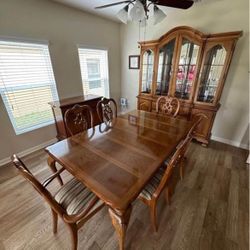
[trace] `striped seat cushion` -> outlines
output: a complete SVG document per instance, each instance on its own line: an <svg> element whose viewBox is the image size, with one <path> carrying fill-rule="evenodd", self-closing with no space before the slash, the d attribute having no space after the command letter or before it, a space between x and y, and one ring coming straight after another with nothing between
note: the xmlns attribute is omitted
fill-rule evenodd
<svg viewBox="0 0 250 250"><path fill-rule="evenodd" d="M140 194L140 196L148 200L150 200L151 199L153 194L159 185L162 178L164 174L165 171L166 170L161 167L157 172L146 185Z"/></svg>
<svg viewBox="0 0 250 250"><path fill-rule="evenodd" d="M55 196L55 200L65 209L68 215L71 215L76 214L82 211L87 208L92 199L95 197L95 194L90 191L86 186L76 179L74 178L68 182L63 186L60 189L56 194ZM91 210L90 212L92 211L99 206L102 202L99 200Z"/></svg>

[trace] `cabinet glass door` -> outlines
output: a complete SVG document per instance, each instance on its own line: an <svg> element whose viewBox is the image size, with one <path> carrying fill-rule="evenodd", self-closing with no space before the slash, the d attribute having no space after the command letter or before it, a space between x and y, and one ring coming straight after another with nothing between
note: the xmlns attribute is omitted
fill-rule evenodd
<svg viewBox="0 0 250 250"><path fill-rule="evenodd" d="M182 45L181 49L179 62L178 66L178 70L176 78L175 93L175 97L183 99L190 99L192 91L192 89L196 76L197 67L199 52L200 46L192 42L185 38L183 38L182 41Z"/></svg>
<svg viewBox="0 0 250 250"><path fill-rule="evenodd" d="M197 100L198 101L200 102L213 103L216 95L217 90L223 71L227 53L225 48L221 45L217 45L213 47L206 53L205 57L202 71L200 79L200 83L198 91Z"/></svg>
<svg viewBox="0 0 250 250"><path fill-rule="evenodd" d="M147 94L151 93L153 77L154 56L154 52L152 50L148 50L144 52L142 60L142 82L141 93L145 93Z"/></svg>
<svg viewBox="0 0 250 250"><path fill-rule="evenodd" d="M175 44L176 39L173 39L170 41L159 50L159 56L158 69L157 78L156 95L168 95L169 88L172 70L173 59Z"/></svg>

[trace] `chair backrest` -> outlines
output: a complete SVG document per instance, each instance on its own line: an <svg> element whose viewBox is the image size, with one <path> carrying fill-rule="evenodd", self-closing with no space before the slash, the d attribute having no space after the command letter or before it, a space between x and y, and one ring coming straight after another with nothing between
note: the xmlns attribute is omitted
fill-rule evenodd
<svg viewBox="0 0 250 250"><path fill-rule="evenodd" d="M199 113L192 115L194 116L193 121L194 121L193 125L190 130L188 136L193 137L195 132L200 124L204 119L207 119L208 121L208 117L203 113Z"/></svg>
<svg viewBox="0 0 250 250"><path fill-rule="evenodd" d="M166 168L163 176L158 186L153 195L153 197L158 197L161 193L165 187L167 183L167 182L171 176L173 171L173 169L177 164L180 161L182 154L183 147L185 146L184 142L182 142L181 146L177 148L175 153L173 155L168 163L168 164Z"/></svg>
<svg viewBox="0 0 250 250"><path fill-rule="evenodd" d="M117 117L117 105L114 99L113 98L107 99L109 98L104 98L98 102L97 105L97 111L100 121L105 123L107 126L111 125L113 120Z"/></svg>
<svg viewBox="0 0 250 250"><path fill-rule="evenodd" d="M169 115L173 115L171 116L176 117L179 111L180 107L180 103L178 99L174 97L168 96L162 96L158 98L156 104L156 112L159 113L163 113Z"/></svg>
<svg viewBox="0 0 250 250"><path fill-rule="evenodd" d="M196 113L198 114L195 114L194 122L186 137L179 147L182 147L181 154L183 157L188 147L194 136L194 134L197 128L202 121L204 119L208 119L208 118L205 114L201 113Z"/></svg>
<svg viewBox="0 0 250 250"><path fill-rule="evenodd" d="M64 116L64 120L66 125L67 130L70 134L71 136L88 130L88 128L93 128L93 113L91 108L87 105L82 105L76 104L71 108L66 111Z"/></svg>
<svg viewBox="0 0 250 250"><path fill-rule="evenodd" d="M32 185L35 189L49 204L54 210L62 214L63 213L65 212L63 208L56 202L54 198L48 190L38 181L25 165L21 159L17 156L14 154L11 158L13 164L21 175Z"/></svg>

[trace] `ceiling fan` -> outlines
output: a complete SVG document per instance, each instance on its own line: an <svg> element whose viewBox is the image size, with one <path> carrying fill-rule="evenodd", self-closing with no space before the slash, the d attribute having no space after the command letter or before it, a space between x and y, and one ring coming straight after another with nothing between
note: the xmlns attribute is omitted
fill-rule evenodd
<svg viewBox="0 0 250 250"><path fill-rule="evenodd" d="M193 5L194 1L190 0L147 0L153 4L169 7L184 9L188 9L189 8ZM123 1L117 2L109 4L108 4L101 6L95 7L95 9L100 9L109 7L122 4L132 4L137 0L127 0ZM145 0L140 0L144 7L147 7L147 1Z"/></svg>
<svg viewBox="0 0 250 250"><path fill-rule="evenodd" d="M153 5L154 9L154 24L156 24L163 20L166 16L166 15L163 11L159 9L158 5L163 6L182 9L187 9L191 7L196 0L124 0L126 1L122 1L108 4L96 7L94 8L97 9L101 9L110 7L123 4L127 5L121 9L117 14L117 16L122 22L127 23L128 19L128 15L129 7L131 7L130 9L130 13L129 13L132 20L133 21L138 21L142 23L146 23L147 18L148 20L149 14L148 16L150 6Z"/></svg>

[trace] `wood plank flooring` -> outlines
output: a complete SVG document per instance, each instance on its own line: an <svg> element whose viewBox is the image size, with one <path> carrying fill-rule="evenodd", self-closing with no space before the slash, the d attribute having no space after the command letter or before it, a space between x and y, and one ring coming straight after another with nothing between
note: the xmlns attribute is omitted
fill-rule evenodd
<svg viewBox="0 0 250 250"><path fill-rule="evenodd" d="M197 249L206 250L236 249L247 250L249 243L249 170L245 163L247 156L246 151L216 142L211 142L207 149L194 142L188 150L185 174L184 180L179 181L177 170L172 181L175 191L171 201L171 205L167 206L162 196L158 206L158 212L159 232L154 234L151 226L148 208L141 201L136 201L133 205L133 209L126 240L126 249L141 250L180 250L193 250ZM0 249L12 250L29 249L39 250L58 249L70 249L70 235L65 225L59 219L58 235L53 235L52 231L50 210L46 203L36 193L31 186L22 179L13 167L11 165L0 168ZM98 250L102 249L109 250L118 249L118 242L106 208L105 208L82 227L79 233L79 249L90 250ZM24 161L40 181L51 173L46 164L46 154L41 150L24 158ZM50 187L52 193L60 186L56 180ZM64 180L71 178L67 173L62 176Z"/></svg>

